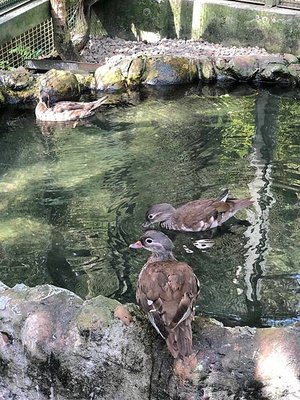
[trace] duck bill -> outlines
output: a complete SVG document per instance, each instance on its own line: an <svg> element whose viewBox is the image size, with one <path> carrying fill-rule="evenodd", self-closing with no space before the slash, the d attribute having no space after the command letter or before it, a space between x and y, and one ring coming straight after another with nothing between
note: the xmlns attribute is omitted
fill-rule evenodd
<svg viewBox="0 0 300 400"><path fill-rule="evenodd" d="M141 241L138 241L129 245L129 248L134 249L138 249L143 248L143 243L142 245Z"/></svg>
<svg viewBox="0 0 300 400"><path fill-rule="evenodd" d="M153 224L151 222L146 222L142 224L142 227L144 228L148 228Z"/></svg>

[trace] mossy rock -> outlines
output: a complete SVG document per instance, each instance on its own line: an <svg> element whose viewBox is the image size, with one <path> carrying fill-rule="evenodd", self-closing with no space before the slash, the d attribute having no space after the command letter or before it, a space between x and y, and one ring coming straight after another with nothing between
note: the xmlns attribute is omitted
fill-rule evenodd
<svg viewBox="0 0 300 400"><path fill-rule="evenodd" d="M282 64L278 64L274 63L276 64L268 64L264 69L260 71L259 77L261 81L272 82L287 84L292 83L293 79L291 75L287 66Z"/></svg>
<svg viewBox="0 0 300 400"><path fill-rule="evenodd" d="M300 65L299 63L297 64L290 64L287 69L289 73L294 80L294 82L298 85L300 85Z"/></svg>
<svg viewBox="0 0 300 400"><path fill-rule="evenodd" d="M69 71L65 71L52 69L40 78L39 87L40 90L43 90L49 94L51 101L55 102L63 100L71 100L75 101L79 99L80 95L80 86L78 81L76 75Z"/></svg>
<svg viewBox="0 0 300 400"><path fill-rule="evenodd" d="M122 73L122 72L119 66L111 66L110 64L106 64L99 67L95 72L95 83L96 89L100 90L111 91L115 91L123 89L126 87L126 80Z"/></svg>
<svg viewBox="0 0 300 400"><path fill-rule="evenodd" d="M80 74L79 74L74 75L76 76L79 86L80 93L87 91L88 91L95 88L95 79L93 74L84 75Z"/></svg>
<svg viewBox="0 0 300 400"><path fill-rule="evenodd" d="M216 72L215 70L213 61L209 58L207 57L203 57L199 59L199 64L198 68L199 72L199 78L204 82L212 82L216 80Z"/></svg>
<svg viewBox="0 0 300 400"><path fill-rule="evenodd" d="M257 73L259 69L258 66L258 61L256 57L254 56L237 56L231 58L226 67L226 71L232 75L235 78L239 80L245 81L253 79Z"/></svg>
<svg viewBox="0 0 300 400"><path fill-rule="evenodd" d="M141 79L145 70L146 64L146 58L144 57L137 57L133 58L129 66L129 68L127 74L127 81L128 85L138 85L141 83Z"/></svg>
<svg viewBox="0 0 300 400"><path fill-rule="evenodd" d="M29 88L33 86L35 82L35 80L32 74L27 70L23 67L20 67L15 70L11 72L10 72L6 75L6 79L5 81L7 88L16 91L21 91L25 89Z"/></svg>
<svg viewBox="0 0 300 400"><path fill-rule="evenodd" d="M165 56L163 57L150 57L147 59L145 71L142 77L142 83L149 85L165 85L182 84L194 82L198 80L197 60L195 60L184 57L170 56Z"/></svg>
<svg viewBox="0 0 300 400"><path fill-rule="evenodd" d="M78 328L81 332L88 332L100 330L105 327L109 326L112 322L114 318L114 310L121 304L117 301L100 295L92 299L85 301L81 310L76 319L76 324Z"/></svg>
<svg viewBox="0 0 300 400"><path fill-rule="evenodd" d="M23 67L20 67L13 71L1 71L0 78L1 86L0 103L0 107L6 104L10 104L29 103L35 101L36 95L37 80L36 76L31 74Z"/></svg>

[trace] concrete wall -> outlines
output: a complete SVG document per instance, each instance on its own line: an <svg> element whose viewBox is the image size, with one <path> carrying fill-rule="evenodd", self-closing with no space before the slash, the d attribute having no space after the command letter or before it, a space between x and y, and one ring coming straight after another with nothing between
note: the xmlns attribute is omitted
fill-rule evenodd
<svg viewBox="0 0 300 400"><path fill-rule="evenodd" d="M129 39L155 41L163 37L180 38L192 38L196 40L202 38L213 43L220 43L225 45L265 47L269 52L288 52L300 56L300 11L290 10L276 7L270 8L258 5L221 0L99 0L94 8L98 18L108 35ZM46 19L50 17L48 0L35 0L9 14L0 17L0 44L5 43Z"/></svg>
<svg viewBox="0 0 300 400"><path fill-rule="evenodd" d="M200 37L211 42L218 42L225 45L246 46L257 46L264 47L271 52L285 52L300 55L300 11L290 10L276 7L270 8L264 6L221 0L195 0L192 30L192 36L195 40Z"/></svg>
<svg viewBox="0 0 300 400"><path fill-rule="evenodd" d="M19 8L17 8L13 11L0 17L0 44L5 43L18 36L35 26L46 20L46 19L50 17L49 6L49 0L35 0Z"/></svg>
<svg viewBox="0 0 300 400"><path fill-rule="evenodd" d="M221 43L225 45L246 46L257 46L264 47L271 52L290 52L300 56L300 11L284 9L275 7L271 8L264 6L221 0L103 0L95 5L95 10L109 35L130 39L146 40L153 41L163 37L192 38L196 40L201 38L214 43Z"/></svg>

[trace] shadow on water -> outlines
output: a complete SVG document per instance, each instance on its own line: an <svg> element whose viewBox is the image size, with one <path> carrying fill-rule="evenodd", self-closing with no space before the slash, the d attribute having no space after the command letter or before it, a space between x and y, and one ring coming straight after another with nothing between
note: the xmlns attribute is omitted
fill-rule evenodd
<svg viewBox="0 0 300 400"><path fill-rule="evenodd" d="M140 270L148 255L128 249L128 245L141 235L145 211L151 204L168 201L175 206L197 198L215 198L227 187L234 197L251 197L256 201L253 207L240 213L218 230L191 234L167 232L175 243L176 257L191 264L202 285L196 312L215 317L228 325L246 324L254 326L284 325L299 318L299 273L297 265L299 254L299 144L300 108L298 91L281 92L276 88L260 88L234 84L229 86L183 86L176 88L144 88L135 98L135 106L108 108L82 124L36 124L33 113L14 110L9 118L3 116L0 120L0 212L0 279L10 286L22 281L30 285L50 283L67 288L86 299L101 294L123 301L135 301L135 285Z"/></svg>

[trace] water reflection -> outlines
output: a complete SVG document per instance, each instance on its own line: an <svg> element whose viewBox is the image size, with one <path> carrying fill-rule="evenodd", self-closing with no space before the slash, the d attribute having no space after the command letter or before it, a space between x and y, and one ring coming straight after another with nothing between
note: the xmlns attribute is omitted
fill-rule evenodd
<svg viewBox="0 0 300 400"><path fill-rule="evenodd" d="M256 200L255 207L237 214L238 219L251 221L251 226L234 218L217 232L205 232L197 234L173 234L177 257L188 262L194 269L202 284L201 296L198 303L197 312L214 316L227 323L245 323L254 325L283 324L299 317L299 279L297 262L299 255L299 139L297 134L300 123L299 103L295 99L295 92L287 96L239 86L233 88L229 95L226 88L191 87L165 88L161 91L145 90L135 98L135 107L108 108L83 124L36 124L33 113L14 111L10 119L3 115L0 121L0 211L0 279L10 286L21 281L31 285L47 282L73 290L85 299L101 294L123 301L133 301L137 276L148 255L130 251L127 245L141 235L145 211L149 205L166 201L175 205L202 197L217 197L227 186L235 197L251 196Z"/></svg>

